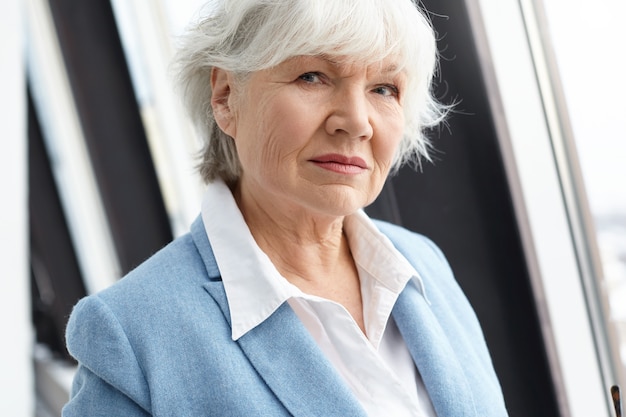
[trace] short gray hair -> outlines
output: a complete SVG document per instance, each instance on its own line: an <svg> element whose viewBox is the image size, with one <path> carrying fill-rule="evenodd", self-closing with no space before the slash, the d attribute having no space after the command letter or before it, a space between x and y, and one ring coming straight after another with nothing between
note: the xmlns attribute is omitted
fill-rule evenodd
<svg viewBox="0 0 626 417"><path fill-rule="evenodd" d="M411 0L213 0L206 6L210 13L188 28L174 61L178 87L183 103L203 141L202 158L199 169L205 183L220 178L230 183L236 182L241 174L241 167L233 140L217 126L211 107L211 72L214 66L231 72L240 79L253 72L273 67L292 57L305 55L346 57L359 63L374 64L392 55L408 77L403 105L406 123L404 133L391 171L395 171L406 162L418 164L422 156L428 159L429 143L423 132L425 128L436 125L444 118L447 108L434 99L431 86L437 65L436 39L429 21L422 10Z"/></svg>

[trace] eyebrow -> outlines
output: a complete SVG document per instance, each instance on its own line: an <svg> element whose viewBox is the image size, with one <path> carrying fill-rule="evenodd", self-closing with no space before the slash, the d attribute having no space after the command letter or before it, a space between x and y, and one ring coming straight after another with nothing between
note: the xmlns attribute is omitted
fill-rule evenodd
<svg viewBox="0 0 626 417"><path fill-rule="evenodd" d="M401 72L402 71L398 69L398 65L394 64L392 64L382 69L382 72L397 73Z"/></svg>

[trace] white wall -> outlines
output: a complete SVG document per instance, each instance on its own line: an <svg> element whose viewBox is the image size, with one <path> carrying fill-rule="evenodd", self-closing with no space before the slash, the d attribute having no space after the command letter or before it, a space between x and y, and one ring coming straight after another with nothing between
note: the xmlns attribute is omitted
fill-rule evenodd
<svg viewBox="0 0 626 417"><path fill-rule="evenodd" d="M23 51L24 34L20 0L1 0L0 5L0 56L2 60L0 67L0 168L0 188L2 192L0 207L0 264L2 268L0 279L0 327L2 334L0 353L0 415L18 417L33 416L34 406L32 360L32 331L30 313L29 279L27 253L28 248L27 217L27 158L25 85Z"/></svg>

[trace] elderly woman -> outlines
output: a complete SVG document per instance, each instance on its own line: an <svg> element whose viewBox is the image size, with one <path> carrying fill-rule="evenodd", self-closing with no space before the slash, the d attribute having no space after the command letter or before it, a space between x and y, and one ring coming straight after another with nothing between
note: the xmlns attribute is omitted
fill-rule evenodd
<svg viewBox="0 0 626 417"><path fill-rule="evenodd" d="M211 6L210 15L191 28L177 59L181 90L186 105L205 142L200 170L208 186L200 214L189 234L177 239L110 288L77 304L66 329L68 348L80 365L63 416L396 416L485 417L506 415L503 399L478 322L439 249L426 238L393 225L373 221L361 210L376 198L391 171L426 154L427 143L420 130L439 122L444 112L429 93L437 56L433 31L423 13L409 0L220 0Z"/></svg>

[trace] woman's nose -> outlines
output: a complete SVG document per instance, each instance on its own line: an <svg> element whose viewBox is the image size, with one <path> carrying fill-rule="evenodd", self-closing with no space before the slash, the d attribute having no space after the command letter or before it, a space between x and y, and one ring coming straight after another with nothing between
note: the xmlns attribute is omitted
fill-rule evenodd
<svg viewBox="0 0 626 417"><path fill-rule="evenodd" d="M337 91L333 99L332 106L332 110L326 122L326 129L328 134L344 136L351 139L367 140L371 138L373 134L373 129L370 118L370 104L367 100L366 93L357 89Z"/></svg>

